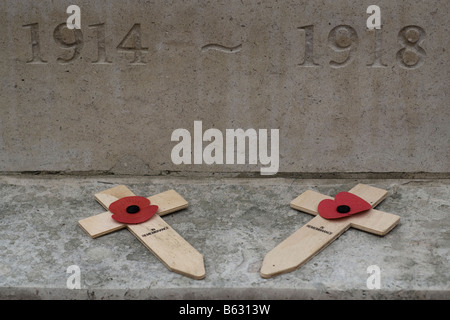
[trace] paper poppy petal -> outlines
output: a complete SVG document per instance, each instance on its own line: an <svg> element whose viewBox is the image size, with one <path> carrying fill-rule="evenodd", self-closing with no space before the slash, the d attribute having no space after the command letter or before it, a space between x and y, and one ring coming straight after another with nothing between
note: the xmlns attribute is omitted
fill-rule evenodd
<svg viewBox="0 0 450 320"><path fill-rule="evenodd" d="M131 214L126 212L124 213L112 214L112 218L118 222L128 224L138 224L144 222L148 220L155 214L159 207L155 205L151 205L140 209L142 210L137 213Z"/></svg>
<svg viewBox="0 0 450 320"><path fill-rule="evenodd" d="M109 207L109 211L115 214L128 214L126 210L129 206L134 205L138 206L141 210L145 207L149 206L151 201L144 197L138 196L130 196L128 197L121 198L112 203Z"/></svg>

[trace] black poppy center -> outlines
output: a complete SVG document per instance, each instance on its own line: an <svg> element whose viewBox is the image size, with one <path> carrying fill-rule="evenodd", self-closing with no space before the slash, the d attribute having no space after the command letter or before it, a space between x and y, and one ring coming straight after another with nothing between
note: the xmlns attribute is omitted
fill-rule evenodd
<svg viewBox="0 0 450 320"><path fill-rule="evenodd" d="M337 212L342 214L347 213L350 211L350 207L346 205L341 205L337 207Z"/></svg>
<svg viewBox="0 0 450 320"><path fill-rule="evenodd" d="M139 212L140 210L139 206L135 205L130 205L132 206L128 206L126 209L126 212L132 214Z"/></svg>

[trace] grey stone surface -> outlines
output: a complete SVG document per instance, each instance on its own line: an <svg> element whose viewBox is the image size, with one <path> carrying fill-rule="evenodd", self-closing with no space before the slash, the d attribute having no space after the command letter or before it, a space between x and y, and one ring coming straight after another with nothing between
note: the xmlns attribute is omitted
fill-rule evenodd
<svg viewBox="0 0 450 320"><path fill-rule="evenodd" d="M146 177L30 175L0 176L0 299L355 299L450 299L449 255L450 233L450 180L370 180L338 179L308 180L275 178L255 179ZM292 209L288 205L299 194L309 189L333 196L338 192L348 190L357 183L365 183L389 190L389 195L377 209L401 215L401 222L385 238L350 229L298 270L270 279L260 278L259 271L264 254L313 217ZM195 280L170 272L126 229L93 240L76 224L79 219L103 212L102 208L94 199L93 194L119 184L125 184L138 195L149 195L173 188L189 201L189 208L163 218L205 256L206 279ZM70 265L79 265L81 272L81 289L67 289L66 282L69 276L66 270ZM367 268L372 265L380 266L381 273L381 288L370 290L365 286L368 277Z"/></svg>
<svg viewBox="0 0 450 320"><path fill-rule="evenodd" d="M376 1L381 9L382 29L376 32L366 29L367 6L374 3L355 1L136 1L76 1L81 9L81 32L74 32L58 26L69 18L66 9L73 1L4 0L0 4L0 155L0 172L46 171L83 172L107 172L123 174L158 174L165 171L202 172L259 172L261 165L174 165L169 154L176 143L171 141L171 133L178 128L185 128L192 133L194 120L203 121L203 129L280 129L280 172L449 172L450 144L448 96L449 80L449 2L445 0L421 1ZM126 49L135 48L137 53Z"/></svg>

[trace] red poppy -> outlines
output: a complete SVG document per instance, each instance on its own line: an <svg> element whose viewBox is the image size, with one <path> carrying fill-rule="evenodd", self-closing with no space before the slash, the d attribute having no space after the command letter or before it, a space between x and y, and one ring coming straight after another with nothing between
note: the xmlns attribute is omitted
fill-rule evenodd
<svg viewBox="0 0 450 320"><path fill-rule="evenodd" d="M372 208L370 204L363 199L351 193L347 192L339 192L334 199L335 200L327 199L323 200L319 203L318 208L318 212L320 216L326 219L336 219L345 217L359 213L364 212Z"/></svg>
<svg viewBox="0 0 450 320"><path fill-rule="evenodd" d="M132 224L138 224L146 221L150 219L156 212L158 210L158 206L154 205L150 205L150 200L144 197L138 196L130 196L119 199L112 203L109 207L109 211L113 213L112 218L117 221L121 223Z"/></svg>

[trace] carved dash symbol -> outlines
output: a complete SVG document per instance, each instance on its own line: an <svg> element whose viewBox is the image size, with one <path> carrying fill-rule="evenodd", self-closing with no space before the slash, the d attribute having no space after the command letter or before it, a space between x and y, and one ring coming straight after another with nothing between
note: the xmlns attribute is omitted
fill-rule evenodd
<svg viewBox="0 0 450 320"><path fill-rule="evenodd" d="M204 46L201 49L202 52L205 52L209 50L215 50L220 51L226 53L236 53L242 50L242 44L240 44L234 47L228 47L218 44L209 44Z"/></svg>

